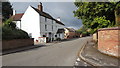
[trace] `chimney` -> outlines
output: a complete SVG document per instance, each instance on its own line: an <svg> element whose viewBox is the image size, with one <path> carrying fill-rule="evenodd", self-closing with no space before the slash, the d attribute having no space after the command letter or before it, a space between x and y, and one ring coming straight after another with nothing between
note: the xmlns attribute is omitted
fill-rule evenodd
<svg viewBox="0 0 120 68"><path fill-rule="evenodd" d="M60 21L60 17L58 17L57 20Z"/></svg>
<svg viewBox="0 0 120 68"><path fill-rule="evenodd" d="M13 15L17 14L16 13L16 10L13 10Z"/></svg>
<svg viewBox="0 0 120 68"><path fill-rule="evenodd" d="M41 1L38 6L38 10L43 11L43 7Z"/></svg>

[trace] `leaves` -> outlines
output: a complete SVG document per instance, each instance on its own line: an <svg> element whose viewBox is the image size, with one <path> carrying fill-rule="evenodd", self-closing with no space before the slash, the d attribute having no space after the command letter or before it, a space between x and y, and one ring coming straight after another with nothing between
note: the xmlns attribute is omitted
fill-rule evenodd
<svg viewBox="0 0 120 68"><path fill-rule="evenodd" d="M12 15L13 11L12 13L13 10L11 4L8 2L2 2L2 13L3 21L4 21L8 19L10 19L8 18Z"/></svg>
<svg viewBox="0 0 120 68"><path fill-rule="evenodd" d="M74 3L77 8L78 9L74 11L74 16L78 18L78 19L82 19L83 27L84 25L87 29L91 29L95 32L97 29L102 28L115 26L115 14L114 10L117 9L119 11L120 11L120 3L118 2L79 2L81 1L77 2ZM118 12L116 13L119 14L120 12Z"/></svg>

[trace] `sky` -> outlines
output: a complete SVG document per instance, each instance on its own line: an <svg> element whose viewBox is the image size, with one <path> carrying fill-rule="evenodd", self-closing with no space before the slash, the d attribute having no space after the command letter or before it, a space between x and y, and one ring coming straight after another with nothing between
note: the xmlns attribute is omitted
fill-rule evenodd
<svg viewBox="0 0 120 68"><path fill-rule="evenodd" d="M53 18L57 19L59 16L61 20L61 22L65 24L65 27L70 27L71 28L78 29L82 26L82 22L79 18L79 21L78 19L74 17L73 11L77 9L74 4L73 2L42 2L43 6L43 11L50 14ZM28 7L30 5L37 8L37 7L39 3L40 2L11 2L12 6L13 4L13 9L16 10L17 13L24 13Z"/></svg>

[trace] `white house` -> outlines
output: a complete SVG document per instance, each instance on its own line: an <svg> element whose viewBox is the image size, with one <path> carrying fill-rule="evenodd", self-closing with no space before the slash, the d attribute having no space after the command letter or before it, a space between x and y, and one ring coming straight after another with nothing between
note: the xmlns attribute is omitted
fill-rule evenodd
<svg viewBox="0 0 120 68"><path fill-rule="evenodd" d="M17 14L13 15L13 21L16 22L17 28L21 29L27 32L29 35L30 36L35 39L33 40L36 41L42 42L40 41L46 42L46 37L48 37L48 40L51 41L57 39L55 38L59 38L64 39L64 31L62 32L58 32L65 27L64 26L64 25L61 21L60 23L60 19L57 20L52 17L52 16L47 13L43 11L43 8L42 3L39 3L38 8L35 8L31 6L29 6L25 12L26 13Z"/></svg>

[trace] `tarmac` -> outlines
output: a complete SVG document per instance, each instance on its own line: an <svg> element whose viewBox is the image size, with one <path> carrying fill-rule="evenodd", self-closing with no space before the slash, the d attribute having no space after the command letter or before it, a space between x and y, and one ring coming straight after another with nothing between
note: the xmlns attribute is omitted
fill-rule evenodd
<svg viewBox="0 0 120 68"><path fill-rule="evenodd" d="M119 58L114 57L110 56L107 55L102 53L99 51L98 52L97 45L98 44L94 44L96 43L92 41L88 41L82 48L78 54L79 58L86 62L88 64L95 67L96 68L120 68L119 65L120 61Z"/></svg>

